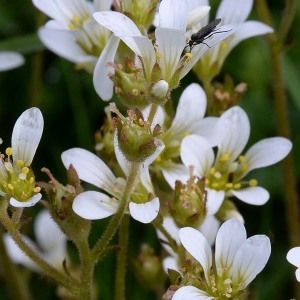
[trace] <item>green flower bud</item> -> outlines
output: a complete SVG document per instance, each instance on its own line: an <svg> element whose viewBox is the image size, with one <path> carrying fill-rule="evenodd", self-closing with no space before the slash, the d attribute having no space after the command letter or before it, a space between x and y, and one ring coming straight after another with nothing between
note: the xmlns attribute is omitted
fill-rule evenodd
<svg viewBox="0 0 300 300"><path fill-rule="evenodd" d="M145 244L141 246L139 256L132 261L133 266L137 280L144 286L151 289L155 289L163 286L167 278L166 274L163 270L162 264L160 258L155 254L153 249Z"/></svg>
<svg viewBox="0 0 300 300"><path fill-rule="evenodd" d="M206 215L206 202L205 179L203 178L199 179L199 178L195 176L191 176L188 180L186 185L179 181L176 181L175 187L175 191L174 200L171 206L171 214L174 220L179 227L183 227L187 226L196 227L200 225L204 219Z"/></svg>
<svg viewBox="0 0 300 300"><path fill-rule="evenodd" d="M148 0L130 1L126 1L123 0L119 1L120 5L120 12L124 13L126 15L139 27L146 27L146 28L151 25L156 11L156 7L159 2L159 0Z"/></svg>
<svg viewBox="0 0 300 300"><path fill-rule="evenodd" d="M131 59L125 56L125 62L124 66L120 65L113 65L115 69L115 74L111 76L111 78L115 84L115 92L119 97L122 103L126 107L133 107L144 108L148 103L148 83L145 78L144 73L142 69L137 67Z"/></svg>
<svg viewBox="0 0 300 300"><path fill-rule="evenodd" d="M133 110L128 111L129 118L116 119L116 123L118 140L119 147L127 159L132 162L142 162L152 155L156 151L157 147L161 142L156 137L161 131L159 125L156 125L153 131L152 131L148 122L144 120L143 116L140 110L137 109Z"/></svg>

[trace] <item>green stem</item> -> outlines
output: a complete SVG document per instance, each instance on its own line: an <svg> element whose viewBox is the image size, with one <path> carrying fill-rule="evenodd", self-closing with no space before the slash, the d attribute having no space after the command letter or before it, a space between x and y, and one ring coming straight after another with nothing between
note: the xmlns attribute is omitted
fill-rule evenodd
<svg viewBox="0 0 300 300"><path fill-rule="evenodd" d="M215 113L213 109L214 105L213 101L214 101L213 95L214 89L211 83L211 78L206 78L201 82L203 83L203 87L205 91L207 99L207 115L210 116L214 115Z"/></svg>
<svg viewBox="0 0 300 300"><path fill-rule="evenodd" d="M29 291L28 287L25 282L23 277L21 276L17 267L11 260L7 253L7 250L4 243L4 234L2 226L0 228L0 263L2 270L4 274L3 278L6 282L10 293L11 299L16 300L22 299L25 300L31 300L32 298Z"/></svg>
<svg viewBox="0 0 300 300"><path fill-rule="evenodd" d="M117 266L115 284L115 300L122 300L126 299L125 294L125 284L126 272L127 252L128 248L129 230L129 223L130 219L128 215L125 215L122 221L122 223L119 229L119 244L121 247L120 251L118 251L117 258Z"/></svg>
<svg viewBox="0 0 300 300"><path fill-rule="evenodd" d="M1 199L0 204L0 221L6 229L20 249L42 269L45 274L68 289L72 294L78 294L78 283L74 279L67 276L60 272L49 264L30 247L23 239L21 234L18 229L18 226L14 223L12 221L9 216L7 212L7 205L8 207L7 200Z"/></svg>
<svg viewBox="0 0 300 300"><path fill-rule="evenodd" d="M158 108L158 105L156 104L152 104L151 107L148 118L148 122L151 124L152 124L156 113Z"/></svg>
<svg viewBox="0 0 300 300"><path fill-rule="evenodd" d="M131 193L133 192L135 187L135 183L139 173L140 163L132 163L132 167L129 176L128 176L126 184L118 210L114 215L111 220L101 238L95 245L92 250L92 257L94 257L96 261L100 259L103 253L106 249L110 241L114 235L120 224L129 202Z"/></svg>
<svg viewBox="0 0 300 300"><path fill-rule="evenodd" d="M92 259L90 250L87 242L85 241L81 243L77 243L77 247L79 252L81 265L81 276L80 274L81 283L79 293L79 299L86 299L84 300L92 299L93 280L93 276L95 264L94 260Z"/></svg>
<svg viewBox="0 0 300 300"><path fill-rule="evenodd" d="M278 33L268 35L267 38L271 54L273 81L273 87L276 113L277 117L278 131L279 135L291 139L290 127L289 123L287 98L283 76L282 59L282 50L284 47L283 43L293 20L295 13L295 7L296 3L292 0L287 0L284 15L285 16L280 25ZM285 190L284 193L284 199L286 216L286 220L288 228L289 239L290 247L299 246L300 244L300 233L298 197L293 154L292 153L282 162L283 170L283 177ZM269 24L272 22L271 15L265 0L256 0L256 7L259 15L262 21ZM300 284L295 280L294 283L295 298L300 299Z"/></svg>

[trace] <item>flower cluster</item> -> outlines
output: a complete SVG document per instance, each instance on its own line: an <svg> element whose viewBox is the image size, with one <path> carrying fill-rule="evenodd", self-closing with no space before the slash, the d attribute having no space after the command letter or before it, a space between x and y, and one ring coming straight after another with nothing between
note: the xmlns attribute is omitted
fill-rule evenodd
<svg viewBox="0 0 300 300"><path fill-rule="evenodd" d="M105 102L117 95L119 99L105 108L106 117L96 135L96 154L83 148L73 147L62 152L60 165L66 168L66 184L60 183L46 166L41 170L50 178L49 182L37 181L32 162L43 132L44 120L40 108L34 107L25 110L17 120L12 132L11 145L0 156L0 221L6 231L1 240L9 264L14 262L51 278L67 293L61 298L96 299L98 291L93 275L97 264L110 252L117 252L116 299L125 299L125 268L128 251L130 226L152 225L163 254L157 256L149 245L142 245L140 254L133 264L140 281L147 287L154 288L165 300L196 299L248 299L249 285L264 268L271 254L271 241L266 235L255 235L248 238L244 224L248 224L248 217L241 213L235 199L258 207L267 203L273 194L249 174L254 170L276 164L285 158L292 149L292 142L284 137L267 137L248 147L251 126L246 110L237 104L245 91L246 84L242 83L233 93L234 82L229 75L224 84L211 82L220 72L226 58L237 44L248 38L274 32L271 27L261 22L247 20L253 5L253 0L221 0L214 20L209 21L209 0L137 0L32 0L34 5L50 18L38 31L38 36L47 48L90 73L96 93ZM0 72L22 65L23 57L16 52L0 52ZM28 208L38 203L44 207L35 218L33 230L35 241L23 233L33 214L27 214ZM287 253L287 260L297 267L296 278L300 282L300 250L298 246ZM78 251L78 268L67 253L67 239L72 240L72 249ZM192 70L204 86L197 83L185 83ZM214 97L227 99L221 108L214 106ZM94 220L104 219L105 229L98 230ZM165 293L167 274L170 285ZM116 232L120 233L118 241L113 238ZM181 95L176 91L182 85ZM136 221L129 225L130 217Z"/></svg>

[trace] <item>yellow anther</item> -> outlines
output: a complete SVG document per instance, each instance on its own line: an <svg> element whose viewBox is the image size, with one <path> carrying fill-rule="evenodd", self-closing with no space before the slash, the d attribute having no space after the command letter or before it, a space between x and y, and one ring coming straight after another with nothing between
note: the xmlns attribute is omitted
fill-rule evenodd
<svg viewBox="0 0 300 300"><path fill-rule="evenodd" d="M5 152L7 156L11 156L13 152L13 149L10 147L8 147Z"/></svg>
<svg viewBox="0 0 300 300"><path fill-rule="evenodd" d="M212 182L212 187L215 189L219 187L219 183L215 182L213 184Z"/></svg>
<svg viewBox="0 0 300 300"><path fill-rule="evenodd" d="M206 177L205 183L207 186L210 182L208 178L207 179Z"/></svg>
<svg viewBox="0 0 300 300"><path fill-rule="evenodd" d="M240 155L238 158L239 163L240 162L244 162L245 160L245 156L244 155Z"/></svg>
<svg viewBox="0 0 300 300"><path fill-rule="evenodd" d="M23 167L22 170L23 175L24 174L28 174L29 170L29 168L27 167Z"/></svg>
<svg viewBox="0 0 300 300"><path fill-rule="evenodd" d="M16 160L18 161L16 163L18 167L23 167L24 165L24 161L20 160Z"/></svg>
<svg viewBox="0 0 300 300"><path fill-rule="evenodd" d="M234 189L240 189L241 188L241 184L239 183L235 183L233 186Z"/></svg>
<svg viewBox="0 0 300 300"><path fill-rule="evenodd" d="M78 16L74 15L72 20L76 23L81 23L82 21L83 20L79 17L81 16Z"/></svg>
<svg viewBox="0 0 300 300"><path fill-rule="evenodd" d="M29 182L29 183L33 183L34 181L34 177L30 177Z"/></svg>
<svg viewBox="0 0 300 300"><path fill-rule="evenodd" d="M244 172L248 170L248 164L244 163L245 164L241 164L241 170Z"/></svg>
<svg viewBox="0 0 300 300"><path fill-rule="evenodd" d="M233 184L231 183L226 183L225 187L229 189L231 189L233 186Z"/></svg>
<svg viewBox="0 0 300 300"><path fill-rule="evenodd" d="M11 184L9 184L7 185L8 189L13 190L14 190L14 186Z"/></svg>
<svg viewBox="0 0 300 300"><path fill-rule="evenodd" d="M224 153L224 155L223 153L219 159L220 162L226 162L230 157L229 153Z"/></svg>
<svg viewBox="0 0 300 300"><path fill-rule="evenodd" d="M212 174L212 176L215 172L215 168L213 166L210 170L210 174Z"/></svg>
<svg viewBox="0 0 300 300"><path fill-rule="evenodd" d="M250 180L249 181L249 185L252 186L257 186L258 183L256 179L252 179Z"/></svg>
<svg viewBox="0 0 300 300"><path fill-rule="evenodd" d="M41 188L40 187L36 187L32 190L36 193L37 193L41 191Z"/></svg>

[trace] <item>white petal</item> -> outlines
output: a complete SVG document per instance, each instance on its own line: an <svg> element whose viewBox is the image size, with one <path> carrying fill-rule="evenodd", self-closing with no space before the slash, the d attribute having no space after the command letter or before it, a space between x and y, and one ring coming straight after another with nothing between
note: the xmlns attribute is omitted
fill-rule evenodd
<svg viewBox="0 0 300 300"><path fill-rule="evenodd" d="M171 300L206 300L217 299L214 297L210 297L212 296L207 295L207 292L201 290L193 286L186 286L179 288L174 294Z"/></svg>
<svg viewBox="0 0 300 300"><path fill-rule="evenodd" d="M186 30L188 11L188 7L186 1L176 0L165 0L160 3L159 10L159 26L165 28L176 29L184 31Z"/></svg>
<svg viewBox="0 0 300 300"><path fill-rule="evenodd" d="M7 252L12 261L18 264L21 264L36 272L41 272L41 271L40 267L27 256L17 245L12 238L8 234L4 234L3 237ZM25 236L22 235L23 240L37 253L41 256L41 254L38 248L34 243L34 242Z"/></svg>
<svg viewBox="0 0 300 300"><path fill-rule="evenodd" d="M39 37L44 45L53 52L59 56L64 58L74 63L88 63L94 66L97 58L94 56L90 55L86 52L83 49L78 43L76 37L75 31L64 30L60 30L44 26L39 29L38 33Z"/></svg>
<svg viewBox="0 0 300 300"><path fill-rule="evenodd" d="M211 216L217 213L223 202L225 197L225 195L224 191L221 190L219 191L207 188L206 187L207 195L206 214L207 216Z"/></svg>
<svg viewBox="0 0 300 300"><path fill-rule="evenodd" d="M179 268L177 262L176 258L171 256L167 256L169 257L164 258L162 263L163 265L163 269L167 274L169 269L178 271Z"/></svg>
<svg viewBox="0 0 300 300"><path fill-rule="evenodd" d="M115 73L114 68L108 63L114 63L115 56L120 40L116 37L113 34L108 41L101 54L97 63L95 67L93 78L94 87L97 93L103 101L107 101L111 99L113 95L113 89L114 83L108 76Z"/></svg>
<svg viewBox="0 0 300 300"><path fill-rule="evenodd" d="M188 21L187 28L190 29L194 26L195 26L205 18L207 18L210 10L210 6L204 4L200 4L199 1L196 3L194 3L198 6L192 8L192 10L190 6L190 8L188 16ZM202 2L204 2L203 0Z"/></svg>
<svg viewBox="0 0 300 300"><path fill-rule="evenodd" d="M171 80L175 72L179 67L179 63L182 52L186 44L185 39L185 31L178 30L159 27L155 30L156 42L158 47L160 59L159 60L159 64L161 68L162 72L162 78L168 82Z"/></svg>
<svg viewBox="0 0 300 300"><path fill-rule="evenodd" d="M95 20L101 25L105 27L114 33L117 37L136 36L141 36L141 33L138 28L132 20L123 14L118 12L112 11L103 11L99 12L95 12L93 15Z"/></svg>
<svg viewBox="0 0 300 300"><path fill-rule="evenodd" d="M23 160L25 166L30 166L36 151L42 135L44 123L43 117L41 111L37 108L33 107L23 112L16 122L13 131L12 135L12 139L13 157L14 161Z"/></svg>
<svg viewBox="0 0 300 300"><path fill-rule="evenodd" d="M242 201L249 204L254 205L264 205L269 199L269 192L265 189L261 187L257 186L255 187L250 187L238 190L231 190L231 193L236 197Z"/></svg>
<svg viewBox="0 0 300 300"><path fill-rule="evenodd" d="M230 219L222 224L219 230L216 238L215 253L215 258L216 266L217 270L225 268L230 270L235 259L235 255L239 248L246 240L246 231L244 226L241 222L236 219Z"/></svg>
<svg viewBox="0 0 300 300"><path fill-rule="evenodd" d="M288 155L292 147L292 143L288 139L280 137L273 137L275 138L270 138L262 140L255 144L246 152L245 157L249 168L248 172L254 169L268 166L274 164L278 162Z"/></svg>
<svg viewBox="0 0 300 300"><path fill-rule="evenodd" d="M209 281L210 271L212 264L212 253L210 245L204 235L197 230L193 228L189 227L184 227L179 230L179 234L180 240L182 244L185 248L201 265L205 274L206 280Z"/></svg>
<svg viewBox="0 0 300 300"><path fill-rule="evenodd" d="M199 135L201 136L207 140L212 147L217 145L218 141L218 136L216 130L217 123L218 119L217 117L206 117L198 121L197 123L198 125L194 132L190 133L193 134Z"/></svg>
<svg viewBox="0 0 300 300"><path fill-rule="evenodd" d="M240 155L245 146L248 141L250 133L250 125L249 120L246 114L242 108L236 106L229 109L224 113L220 116L217 126L217 131L220 135L220 140L218 144L218 155L216 161L218 161L218 158L224 154L229 154L230 158L228 162L233 161Z"/></svg>
<svg viewBox="0 0 300 300"><path fill-rule="evenodd" d="M227 53L229 53L233 47L234 47L239 43L244 40L255 36L263 35L268 33L272 33L274 31L273 28L261 22L257 21L248 21L244 23L243 23L237 28L232 36L232 37L228 43L228 46Z"/></svg>
<svg viewBox="0 0 300 300"><path fill-rule="evenodd" d="M16 68L24 64L25 61L23 56L20 54L16 52L8 51L1 51L0 54L0 71L5 71Z"/></svg>
<svg viewBox="0 0 300 300"><path fill-rule="evenodd" d="M143 203L140 204L132 202L129 203L129 208L131 216L136 220L142 223L149 223L153 221L156 218L158 214L160 205L158 196L150 201Z"/></svg>
<svg viewBox="0 0 300 300"><path fill-rule="evenodd" d="M241 289L243 289L255 278L257 274L261 272L265 266L270 256L271 252L271 245L270 241L268 237L264 235L256 235L247 239L243 244L238 250L235 257L233 264L232 270L232 274L233 282L238 282L242 281L244 285Z"/></svg>
<svg viewBox="0 0 300 300"><path fill-rule="evenodd" d="M162 172L165 179L171 187L173 189L175 189L175 183L178 179L179 180L183 182L186 182L189 177L189 173L187 168L183 165L182 164L168 163L168 164L163 166Z"/></svg>
<svg viewBox="0 0 300 300"><path fill-rule="evenodd" d="M253 4L253 0L245 0L241 1L231 0L223 0L219 6L216 16L216 18L221 18L223 23L223 24L236 23L241 23L246 20L252 8Z"/></svg>
<svg viewBox="0 0 300 300"><path fill-rule="evenodd" d="M34 230L37 241L42 250L46 252L51 252L57 249L61 248L66 250L66 236L62 232L58 225L54 221L47 210L42 210L37 216L34 223Z"/></svg>
<svg viewBox="0 0 300 300"><path fill-rule="evenodd" d="M295 266L299 268L300 266L300 247L295 247L291 249L290 248L289 252L288 252L286 257L289 262Z"/></svg>
<svg viewBox="0 0 300 300"><path fill-rule="evenodd" d="M210 217L206 217L201 225L200 224L199 231L203 233L203 234L206 238L211 246L213 246L215 243L217 233L220 227L220 221L218 221L216 217L212 216L208 216Z"/></svg>
<svg viewBox="0 0 300 300"><path fill-rule="evenodd" d="M300 282L300 269L297 269L295 273L297 281Z"/></svg>
<svg viewBox="0 0 300 300"><path fill-rule="evenodd" d="M204 116L206 109L207 102L206 95L204 91L200 85L193 83L188 86L183 92L181 96L176 110L176 114L174 118L171 126L168 131L170 131L172 135L176 135L176 139L182 139L184 136L195 133L199 130L198 128L202 119Z"/></svg>
<svg viewBox="0 0 300 300"><path fill-rule="evenodd" d="M193 165L194 169L194 174L201 177L207 175L213 163L214 159L214 154L210 144L203 138L199 136L195 135L191 135L184 138L181 145L181 157L182 161L187 168Z"/></svg>
<svg viewBox="0 0 300 300"><path fill-rule="evenodd" d="M95 0L93 1L94 7L94 11L106 11L110 10L113 0Z"/></svg>
<svg viewBox="0 0 300 300"><path fill-rule="evenodd" d="M61 157L64 165L67 169L72 164L76 170L80 179L92 184L114 195L114 183L116 178L110 169L99 157L92 153L84 149L78 148L72 148L62 153Z"/></svg>
<svg viewBox="0 0 300 300"><path fill-rule="evenodd" d="M119 203L116 199L108 197L108 196L102 193L97 192L93 191L88 191L80 194L75 197L72 207L73 211L81 217L85 219L91 220L102 219L112 215L116 213L117 209L118 209Z"/></svg>
<svg viewBox="0 0 300 300"><path fill-rule="evenodd" d="M22 202L15 199L16 198L11 197L9 202L10 202L11 205L15 207L31 207L35 205L42 197L42 194L40 193L34 194L31 198L26 201Z"/></svg>

